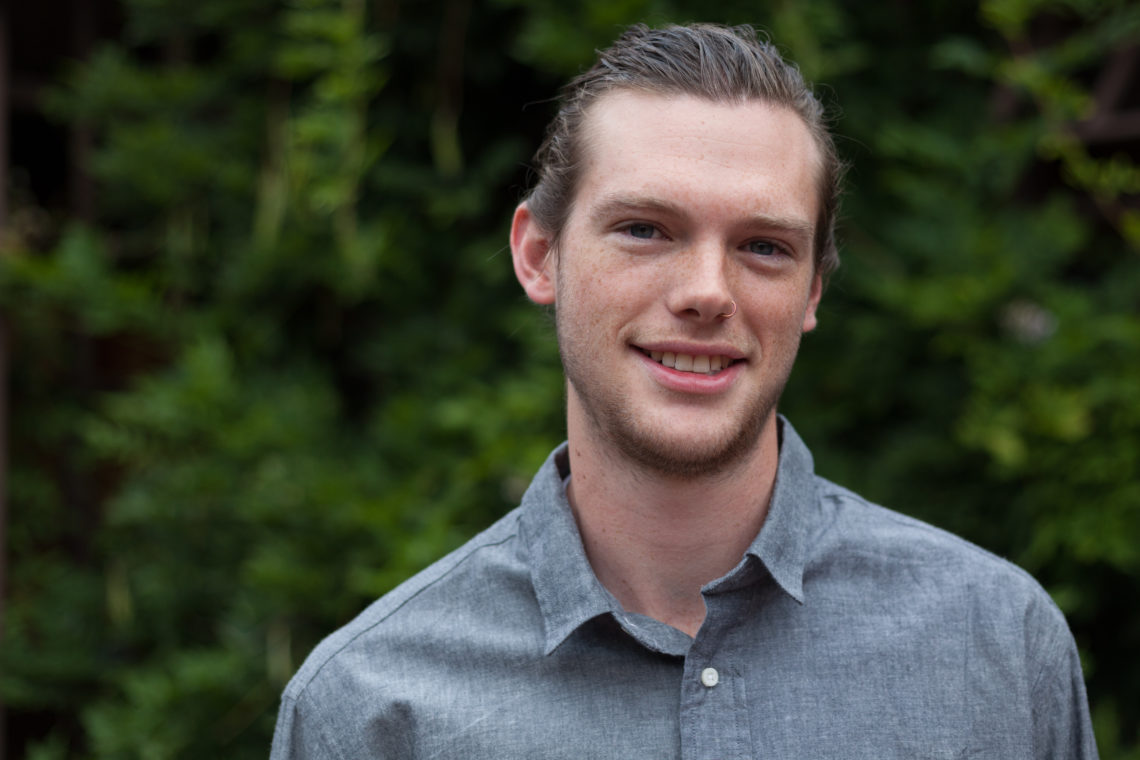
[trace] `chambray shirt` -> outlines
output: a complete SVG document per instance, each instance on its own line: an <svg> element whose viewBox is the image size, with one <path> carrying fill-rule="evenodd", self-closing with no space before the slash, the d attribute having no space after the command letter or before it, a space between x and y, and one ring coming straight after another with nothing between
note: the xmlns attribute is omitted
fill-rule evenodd
<svg viewBox="0 0 1140 760"><path fill-rule="evenodd" d="M734 570L702 589L708 614L695 639L648 617L626 612L592 573L564 492L569 463L564 445L551 454L517 508L479 536L386 595L315 649L284 692L272 752L273 760L376 758L493 760L564 758L777 758L781 760L960 758L1096 758L1078 655L1063 616L1045 592L1020 569L952 535L873 504L814 475L810 453L789 424L781 419L781 452L774 494L764 526Z"/></svg>

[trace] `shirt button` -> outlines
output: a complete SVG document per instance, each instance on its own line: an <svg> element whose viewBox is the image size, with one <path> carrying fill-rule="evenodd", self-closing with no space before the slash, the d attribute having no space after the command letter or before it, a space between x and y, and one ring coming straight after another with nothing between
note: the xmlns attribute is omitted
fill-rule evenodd
<svg viewBox="0 0 1140 760"><path fill-rule="evenodd" d="M710 667L703 670L700 675L700 682L706 687L711 688L716 686L719 682L719 672L714 668Z"/></svg>

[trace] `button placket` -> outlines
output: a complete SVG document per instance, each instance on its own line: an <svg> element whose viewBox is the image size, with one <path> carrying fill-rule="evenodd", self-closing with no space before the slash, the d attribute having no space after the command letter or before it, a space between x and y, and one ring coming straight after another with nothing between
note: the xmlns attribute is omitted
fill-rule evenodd
<svg viewBox="0 0 1140 760"><path fill-rule="evenodd" d="M736 638L740 633L738 624L743 611L741 606L751 592L743 590L721 594L705 594L706 618L686 656L686 675L681 688L681 759L686 760L746 760L754 757L746 685L738 655L743 650Z"/></svg>

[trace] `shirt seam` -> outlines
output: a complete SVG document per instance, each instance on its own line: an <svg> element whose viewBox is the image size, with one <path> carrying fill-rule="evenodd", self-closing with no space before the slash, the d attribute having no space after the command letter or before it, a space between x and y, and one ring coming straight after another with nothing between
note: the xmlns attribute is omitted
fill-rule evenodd
<svg viewBox="0 0 1140 760"><path fill-rule="evenodd" d="M342 751L339 744L330 730L331 729L325 716L317 711L314 715L318 722L316 728L321 739L330 749L336 758L343 760L347 757L346 753Z"/></svg>
<svg viewBox="0 0 1140 760"><path fill-rule="evenodd" d="M1049 636L1047 656L1041 658L1040 664L1030 686L1029 695L1030 703L1029 707L1034 725L1032 732L1032 742L1035 754L1039 754L1038 744L1040 737L1040 733L1037 729L1036 724L1038 720L1039 707L1038 692L1041 687L1047 673L1056 673L1059 662L1058 654L1063 653L1066 648L1066 637L1061 635L1056 626L1052 626L1052 630Z"/></svg>
<svg viewBox="0 0 1140 760"><path fill-rule="evenodd" d="M465 554L456 558L453 563L442 572L415 590L376 620L371 622L326 656L304 683L297 686L294 693L298 699L305 694L312 683L334 659L356 642L359 638L383 623L424 592L444 579L479 551L501 545L518 537L518 519L516 515L514 529L500 540L470 546ZM431 569L434 565L429 565L424 571Z"/></svg>
<svg viewBox="0 0 1140 760"><path fill-rule="evenodd" d="M894 524L912 528L945 540L952 545L1015 571L1024 580L1036 587L1040 586L1030 573L1011 561L948 531L921 520L871 502L857 494L821 478L816 478L829 487L821 492L821 498L840 502L848 500L867 510L877 512L885 519ZM850 553L891 559L914 564L925 564L931 561L923 558L909 558L903 555L880 552L857 548L846 548ZM944 564L956 564L949 561ZM828 529L834 529L834 524Z"/></svg>
<svg viewBox="0 0 1140 760"><path fill-rule="evenodd" d="M1051 626L1048 640L1044 649L1046 656L1042 657L1039 666L1031 684L1030 691L1031 698L1035 698L1041 683L1047 672L1055 672L1061 656L1067 647L1067 637L1061 636L1057 626ZM1035 707L1036 700L1032 699Z"/></svg>

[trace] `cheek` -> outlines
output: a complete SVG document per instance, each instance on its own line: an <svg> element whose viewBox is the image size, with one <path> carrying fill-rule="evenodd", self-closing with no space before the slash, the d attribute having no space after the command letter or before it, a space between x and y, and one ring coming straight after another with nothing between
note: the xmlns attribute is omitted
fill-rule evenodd
<svg viewBox="0 0 1140 760"><path fill-rule="evenodd" d="M558 311L563 331L570 331L566 335L577 335L578 339L588 341L599 333L608 317L613 314L616 302L620 302L620 297L612 293L612 287L605 276L594 269L580 266L578 261L573 264L564 264L559 273L558 288Z"/></svg>
<svg viewBox="0 0 1140 760"><path fill-rule="evenodd" d="M564 296L569 301L565 305L573 309L591 322L628 311L644 299L651 289L646 285L656 280L651 273L603 250L581 249L575 252L576 257L573 262L565 262L559 274Z"/></svg>
<svg viewBox="0 0 1140 760"><path fill-rule="evenodd" d="M797 335L804 331L808 302L800 292L790 293L785 291L765 294L761 293L750 299L749 313L753 315L752 323L757 334L782 335L793 333Z"/></svg>

